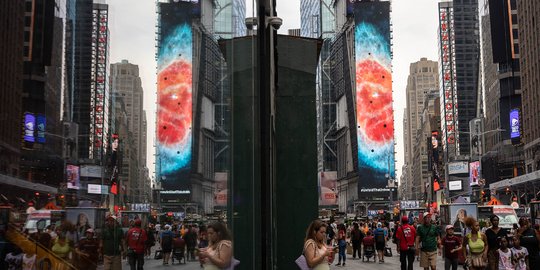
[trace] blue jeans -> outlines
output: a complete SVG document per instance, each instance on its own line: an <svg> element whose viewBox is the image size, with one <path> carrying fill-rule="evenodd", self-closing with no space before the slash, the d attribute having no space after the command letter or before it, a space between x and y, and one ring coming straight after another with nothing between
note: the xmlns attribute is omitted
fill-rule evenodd
<svg viewBox="0 0 540 270"><path fill-rule="evenodd" d="M338 244L339 246L339 252L338 263L340 263L343 259L343 263L345 263L346 259L346 253L345 255L346 249L346 244L345 240L339 240Z"/></svg>

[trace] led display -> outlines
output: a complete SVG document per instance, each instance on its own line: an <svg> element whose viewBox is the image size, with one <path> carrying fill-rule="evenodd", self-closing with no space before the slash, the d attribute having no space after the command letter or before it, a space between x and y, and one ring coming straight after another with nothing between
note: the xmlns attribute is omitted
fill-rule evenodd
<svg viewBox="0 0 540 270"><path fill-rule="evenodd" d="M394 147L394 126L392 102L391 46L390 41L390 2L356 2L354 7L355 25L355 31L356 103L357 138L358 144L359 192L372 192L389 191L384 189L387 185L388 178L395 178Z"/></svg>
<svg viewBox="0 0 540 270"><path fill-rule="evenodd" d="M26 113L24 119L24 141L29 142L35 142L35 128L36 122L35 115L30 113Z"/></svg>
<svg viewBox="0 0 540 270"><path fill-rule="evenodd" d="M157 64L158 74L157 96L158 100L157 117L157 148L158 154L157 169L164 186L175 186L187 182L191 168L192 148L192 66L193 41L191 19L192 4L188 2L179 2L177 3L160 3L160 35Z"/></svg>
<svg viewBox="0 0 540 270"><path fill-rule="evenodd" d="M42 115L38 115L36 119L37 137L37 142L40 143L45 143L46 139L45 140L46 124L46 117Z"/></svg>
<svg viewBox="0 0 540 270"><path fill-rule="evenodd" d="M514 109L510 111L510 126L511 130L510 135L511 139L518 138L520 137L520 128L519 111L518 109Z"/></svg>

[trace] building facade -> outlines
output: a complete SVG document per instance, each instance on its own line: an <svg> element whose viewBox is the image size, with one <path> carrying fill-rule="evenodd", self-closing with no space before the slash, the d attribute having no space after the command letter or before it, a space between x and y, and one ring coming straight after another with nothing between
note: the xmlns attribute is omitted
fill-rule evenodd
<svg viewBox="0 0 540 270"><path fill-rule="evenodd" d="M300 17L301 21L300 36L305 37L318 38L321 34L320 28L321 24L321 1L323 5L326 4L325 1L315 0L300 0Z"/></svg>
<svg viewBox="0 0 540 270"><path fill-rule="evenodd" d="M0 29L1 46L0 55L0 124L3 128L0 131L0 174L5 174L13 176L19 176L19 171L21 136L21 125L23 122L22 106L23 66L23 49L25 22L25 5L24 1L19 1L11 0L9 1L1 1L0 6L0 15L3 19L2 26Z"/></svg>
<svg viewBox="0 0 540 270"><path fill-rule="evenodd" d="M416 177L411 173L415 172L427 174L427 156L423 157L422 166L413 166L415 158L420 158L419 153L428 153L419 151L418 147L425 149L424 139L417 142L418 133L421 129L426 98L438 92L438 62L422 58L419 62L411 63L409 70L409 75L407 80L406 95L406 105L404 121L404 137L403 137L405 153L405 164L411 164L407 168L408 172L403 173L412 177L406 179L409 194L408 198L419 198L423 193L414 192L421 183L422 178ZM421 134L425 133L422 130Z"/></svg>
<svg viewBox="0 0 540 270"><path fill-rule="evenodd" d="M479 90L478 92L480 48L478 2L477 0L454 0L439 3L439 39L439 74L441 105L442 115L441 120L442 140L446 161L452 160L469 155L470 149L469 135L469 121L477 117Z"/></svg>
<svg viewBox="0 0 540 270"><path fill-rule="evenodd" d="M520 59L523 108L522 116L523 130L523 139L525 155L525 166L528 173L535 171L540 170L540 116L540 106L538 106L540 99L540 53L537 48L540 48L539 25L538 18L540 18L540 4L536 1L517 1L517 14L519 26L518 34L520 39L519 47Z"/></svg>

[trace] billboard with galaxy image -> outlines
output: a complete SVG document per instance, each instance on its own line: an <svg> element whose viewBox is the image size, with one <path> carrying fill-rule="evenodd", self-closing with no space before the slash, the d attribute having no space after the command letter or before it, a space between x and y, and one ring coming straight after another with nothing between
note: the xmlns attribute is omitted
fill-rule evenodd
<svg viewBox="0 0 540 270"><path fill-rule="evenodd" d="M359 178L359 197L384 197L389 196L387 186L389 178L395 179L394 146L394 125L392 101L391 45L390 38L390 2L385 2L354 2L355 33L356 107Z"/></svg>
<svg viewBox="0 0 540 270"><path fill-rule="evenodd" d="M189 180L192 158L192 71L193 38L191 20L192 16L192 4L188 2L179 2L177 3L160 3L159 32L160 30L157 63L157 99L158 103L157 110L157 143L157 157L156 164L159 178L162 183L163 188L167 189L180 187L189 188Z"/></svg>

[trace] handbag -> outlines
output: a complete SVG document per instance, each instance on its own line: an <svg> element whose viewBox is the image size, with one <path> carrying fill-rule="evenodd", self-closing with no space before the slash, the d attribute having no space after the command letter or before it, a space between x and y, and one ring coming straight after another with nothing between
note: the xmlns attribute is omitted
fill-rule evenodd
<svg viewBox="0 0 540 270"><path fill-rule="evenodd" d="M231 261L228 267L224 268L224 270L234 270L240 263L240 261L233 257L231 260Z"/></svg>
<svg viewBox="0 0 540 270"><path fill-rule="evenodd" d="M301 270L310 270L313 269L308 267L307 261L304 255L302 253L295 261L295 262Z"/></svg>
<svg viewBox="0 0 540 270"><path fill-rule="evenodd" d="M393 256L392 251L390 247L385 247L384 252L384 256L387 257L391 257Z"/></svg>

